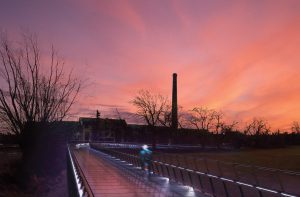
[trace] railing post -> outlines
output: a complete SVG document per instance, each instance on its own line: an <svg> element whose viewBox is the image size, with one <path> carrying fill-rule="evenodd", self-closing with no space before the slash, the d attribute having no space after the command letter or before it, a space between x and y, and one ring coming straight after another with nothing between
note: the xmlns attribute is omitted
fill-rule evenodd
<svg viewBox="0 0 300 197"><path fill-rule="evenodd" d="M159 169L158 167L159 170L158 171L161 176L163 176L163 170L162 165L163 164L159 163L158 164Z"/></svg>
<svg viewBox="0 0 300 197"><path fill-rule="evenodd" d="M216 195L215 194L215 190L212 179L213 178L209 177L209 181L212 189L213 196L215 197Z"/></svg>
<svg viewBox="0 0 300 197"><path fill-rule="evenodd" d="M169 169L166 165L165 167L167 170L168 178L172 177L170 175Z"/></svg>
<svg viewBox="0 0 300 197"><path fill-rule="evenodd" d="M184 183L184 175L183 177L182 169L179 169L179 170L181 177L182 183Z"/></svg>
<svg viewBox="0 0 300 197"><path fill-rule="evenodd" d="M178 182L178 178L176 172L175 171L175 167L172 167L172 169L174 176L176 182Z"/></svg>
<svg viewBox="0 0 300 197"><path fill-rule="evenodd" d="M201 175L197 173L197 175L201 189L202 192L204 190L203 183L201 177Z"/></svg>
<svg viewBox="0 0 300 197"><path fill-rule="evenodd" d="M242 197L244 197L243 189L242 189L241 185L238 185L239 190Z"/></svg>
<svg viewBox="0 0 300 197"><path fill-rule="evenodd" d="M229 197L229 195L225 181L222 181L222 182L225 192L226 197Z"/></svg>
<svg viewBox="0 0 300 197"><path fill-rule="evenodd" d="M190 180L191 185L194 186L194 181L192 179L191 172L187 171L189 172L187 172Z"/></svg>

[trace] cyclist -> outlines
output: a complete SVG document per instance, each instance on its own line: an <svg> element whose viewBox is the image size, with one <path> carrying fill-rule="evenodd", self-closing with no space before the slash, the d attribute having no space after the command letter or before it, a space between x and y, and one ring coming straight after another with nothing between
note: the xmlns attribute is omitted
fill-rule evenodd
<svg viewBox="0 0 300 197"><path fill-rule="evenodd" d="M152 151L149 150L147 145L143 145L142 148L142 149L139 154L140 156L141 166L142 170L143 170L148 174L146 175L150 175L150 171L152 159Z"/></svg>

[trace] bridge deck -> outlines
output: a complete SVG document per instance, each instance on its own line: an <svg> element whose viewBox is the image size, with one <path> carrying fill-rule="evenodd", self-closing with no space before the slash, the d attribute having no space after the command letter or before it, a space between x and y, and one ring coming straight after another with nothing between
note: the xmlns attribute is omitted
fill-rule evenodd
<svg viewBox="0 0 300 197"><path fill-rule="evenodd" d="M81 148L79 149L73 149L74 154L95 196L116 197L122 197L141 196L145 197L150 196L186 196L190 197L199 196L201 195L193 191L189 192L190 189L185 188L174 183L168 183L166 179L162 180L155 176L148 178L141 176L141 171L130 167L130 169L121 163L117 163L110 158L106 155L102 153L89 148Z"/></svg>

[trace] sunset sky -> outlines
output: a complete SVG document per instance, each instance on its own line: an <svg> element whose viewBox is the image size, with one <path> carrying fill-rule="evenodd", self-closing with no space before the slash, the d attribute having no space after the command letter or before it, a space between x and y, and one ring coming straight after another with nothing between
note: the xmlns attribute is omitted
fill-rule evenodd
<svg viewBox="0 0 300 197"><path fill-rule="evenodd" d="M293 121L300 121L300 0L251 0L247 1L201 0L103 0L0 0L0 29L7 32L13 38L25 29L38 34L40 43L46 48L53 44L66 61L68 68L74 67L74 72L86 83L72 112L84 116L94 116L96 109L100 110L103 116L109 116L117 108L122 113L135 111L129 102L140 89L146 89L171 97L172 79L172 72L178 73L178 102L186 111L200 105L224 111L228 120L235 120L244 123L255 117L260 117L269 121L273 129L288 129Z"/></svg>

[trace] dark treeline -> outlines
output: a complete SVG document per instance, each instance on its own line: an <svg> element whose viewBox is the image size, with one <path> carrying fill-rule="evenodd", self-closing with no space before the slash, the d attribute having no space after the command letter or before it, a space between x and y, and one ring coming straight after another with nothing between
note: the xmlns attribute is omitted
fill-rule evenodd
<svg viewBox="0 0 300 197"><path fill-rule="evenodd" d="M156 133L155 139L157 144L177 144L200 145L203 147L211 147L223 149L233 148L236 149L243 147L264 148L276 148L283 147L291 145L300 145L300 134L295 132L291 133L286 132L282 133L277 132L275 133L266 133L250 135L237 131L225 131L217 134L210 132L204 130L199 132L199 130L195 129L182 129L174 130L168 127L149 127L145 125L143 126L140 125L136 126L129 125L126 130L121 137L121 133L116 133L116 138L117 142L126 142L147 143L151 144L153 141L153 133ZM154 128L156 131L152 132Z"/></svg>
<svg viewBox="0 0 300 197"><path fill-rule="evenodd" d="M200 145L203 147L228 148L255 147L253 148L272 148L283 147L291 145L300 145L300 133L293 132L291 133L286 132L282 133L278 132L274 133L266 133L253 135L249 135L238 131L224 131L217 134L212 132L204 131L206 130L200 131L196 129L186 129L186 128L175 130L168 127L159 126L157 127L150 127L146 125L127 125L125 131L119 132L115 131L116 142L145 143L151 144L153 139L153 129L156 129L155 135L156 133L155 139L157 144L179 144ZM0 144L6 145L7 144L17 144L17 140L16 136L9 134L0 134ZM75 134L78 130L78 122L64 122L59 125L65 125L62 127L69 127L68 129L70 133L69 137L71 140L71 133ZM44 132L40 132L39 134L35 135L35 139L29 140L33 143L40 140L36 138L43 138L43 142L50 142L49 133L44 137ZM60 137L56 136L55 131L52 135L51 139L55 140L60 140ZM70 132L70 127L72 127L72 131Z"/></svg>
<svg viewBox="0 0 300 197"><path fill-rule="evenodd" d="M199 106L185 112L182 107L179 107L178 114L178 130L171 130L171 106L170 101L166 97L159 94L155 94L146 90L140 90L131 102L136 108L136 117L140 118L148 126L137 128L133 128L132 132L129 132L125 140L129 137L129 141L131 140L141 142L151 142L154 147L156 143L189 144L201 144L203 147L208 146L212 146L220 148L225 147L230 147L234 148L247 147L267 148L276 147L282 147L286 145L291 145L300 144L299 138L300 134L300 125L298 121L291 122L290 132L272 130L272 127L266 119L259 117L255 117L249 121L242 124L239 122L234 120L230 122L225 118L226 114L220 110L211 109L207 107Z"/></svg>

